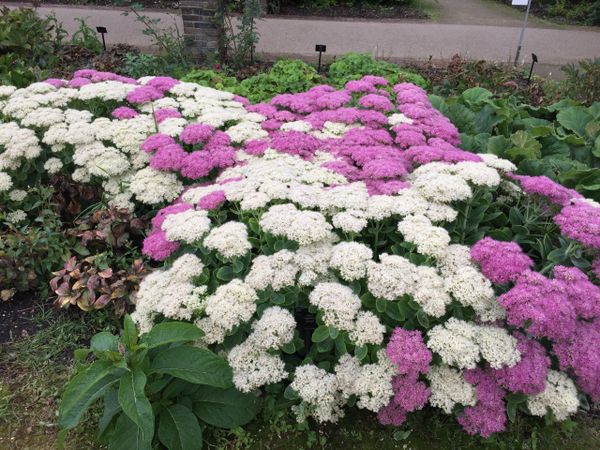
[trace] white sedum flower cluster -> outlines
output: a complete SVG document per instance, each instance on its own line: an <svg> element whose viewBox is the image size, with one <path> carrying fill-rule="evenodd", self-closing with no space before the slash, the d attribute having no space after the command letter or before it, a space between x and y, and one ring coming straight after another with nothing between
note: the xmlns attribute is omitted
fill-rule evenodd
<svg viewBox="0 0 600 450"><path fill-rule="evenodd" d="M517 339L507 333L506 329L493 326L484 326L459 320L453 317L443 324L437 325L428 332L429 340L427 344L430 349L440 355L442 359L446 364L465 369L471 369L476 367L477 363L483 359L489 363L492 368L499 369L503 367L511 367L520 361L521 356L516 347Z"/></svg>
<svg viewBox="0 0 600 450"><path fill-rule="evenodd" d="M193 283L193 278L201 274L204 266L198 257L191 254L185 254L177 259L169 270L157 270L146 276L134 298L136 308L131 317L136 322L141 334L150 331L154 322L154 318L159 314L174 320L191 320L194 311L200 309L202 304L198 295L199 291Z"/></svg>

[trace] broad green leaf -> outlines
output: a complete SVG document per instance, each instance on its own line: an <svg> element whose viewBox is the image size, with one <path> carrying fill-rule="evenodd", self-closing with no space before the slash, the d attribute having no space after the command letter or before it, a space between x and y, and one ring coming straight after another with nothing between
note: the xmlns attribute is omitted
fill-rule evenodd
<svg viewBox="0 0 600 450"><path fill-rule="evenodd" d="M541 158L541 145L538 141L525 131L520 130L513 134L510 139L513 146L506 151L506 154L513 160L519 161L523 159L537 159Z"/></svg>
<svg viewBox="0 0 600 450"><path fill-rule="evenodd" d="M590 121L585 127L585 129L586 137L591 141L593 141L600 132L600 121Z"/></svg>
<svg viewBox="0 0 600 450"><path fill-rule="evenodd" d="M475 134L475 129L474 125L475 119L475 113L465 106L461 104L451 104L448 108L446 115L451 121L461 132L465 132L471 134Z"/></svg>
<svg viewBox="0 0 600 450"><path fill-rule="evenodd" d="M151 404L145 395L146 377L142 370L135 370L124 373L120 380L118 395L119 404L124 412L142 431L142 437L144 441L151 442L154 435L154 415Z"/></svg>
<svg viewBox="0 0 600 450"><path fill-rule="evenodd" d="M487 105L475 116L475 128L478 133L485 133L483 132L492 133L495 126L502 122L504 120L503 117L496 115L494 109Z"/></svg>
<svg viewBox="0 0 600 450"><path fill-rule="evenodd" d="M584 108L579 106L565 108L559 112L556 117L557 121L566 129L573 131L580 137L586 137L585 129L586 125L593 119L592 115Z"/></svg>
<svg viewBox="0 0 600 450"><path fill-rule="evenodd" d="M595 141L594 147L592 151L592 152L596 157L600 158L600 136L597 137Z"/></svg>
<svg viewBox="0 0 600 450"><path fill-rule="evenodd" d="M600 119L600 102L594 102L588 109L587 107L587 112L591 114L594 119Z"/></svg>
<svg viewBox="0 0 600 450"><path fill-rule="evenodd" d="M124 320L123 343L128 350L132 350L137 344L138 339L138 335L136 327L130 315L126 315Z"/></svg>
<svg viewBox="0 0 600 450"><path fill-rule="evenodd" d="M117 413L121 411L118 399L118 393L117 389L109 389L105 394L103 400L103 415L98 424L99 431L98 435L101 436L105 431L112 420Z"/></svg>
<svg viewBox="0 0 600 450"><path fill-rule="evenodd" d="M323 341L329 337L329 329L326 325L321 325L318 327L313 331L311 340L315 343L318 343Z"/></svg>
<svg viewBox="0 0 600 450"><path fill-rule="evenodd" d="M152 370L158 373L168 374L187 381L198 384L204 384L216 387L227 388L232 385L232 373L231 369L225 360L219 356L208 350L196 347L186 346L168 348L160 352L154 359L152 363Z"/></svg>
<svg viewBox="0 0 600 450"><path fill-rule="evenodd" d="M466 90L462 93L462 97L466 103L472 106L475 105L480 105L486 102L493 96L492 92L491 92L486 89L479 87L475 87Z"/></svg>
<svg viewBox="0 0 600 450"><path fill-rule="evenodd" d="M98 333L91 338L90 345L90 349L94 352L105 352L110 351L114 352L118 351L118 337L106 331Z"/></svg>
<svg viewBox="0 0 600 450"><path fill-rule="evenodd" d="M501 135L495 136L490 138L487 142L487 152L501 157L504 153L509 147L509 142L507 138Z"/></svg>
<svg viewBox="0 0 600 450"><path fill-rule="evenodd" d="M121 414L117 420L115 428L110 440L108 448L110 450L151 450L151 443L144 440L142 432L140 428L125 414Z"/></svg>
<svg viewBox="0 0 600 450"><path fill-rule="evenodd" d="M255 395L242 393L233 387L225 390L213 388L208 386L200 386L192 397L193 403L193 411L197 417L210 425L222 428L233 428L244 425L251 421L257 414L260 404L259 400Z"/></svg>
<svg viewBox="0 0 600 450"><path fill-rule="evenodd" d="M430 96L429 94L429 100L433 107L438 110L444 114L447 109L447 106L445 101L443 97L431 94Z"/></svg>
<svg viewBox="0 0 600 450"><path fill-rule="evenodd" d="M344 337L341 335L335 339L335 344L336 352L340 355L346 354L347 352L346 341L345 343Z"/></svg>
<svg viewBox="0 0 600 450"><path fill-rule="evenodd" d="M142 342L147 344L149 349L172 343L196 341L202 337L204 333L196 326L192 324L183 322L164 322L154 326L149 332L142 337Z"/></svg>
<svg viewBox="0 0 600 450"><path fill-rule="evenodd" d="M166 408L161 412L158 430L158 436L162 444L170 450L197 450L202 448L202 430L194 413L188 408L180 404L175 404Z"/></svg>
<svg viewBox="0 0 600 450"><path fill-rule="evenodd" d="M76 426L80 420L83 414L93 402L102 396L110 388L117 383L125 369L117 368L109 362L105 361L95 361L91 365L71 379L64 391L59 409L59 416L58 423L60 428L65 429L70 429Z"/></svg>

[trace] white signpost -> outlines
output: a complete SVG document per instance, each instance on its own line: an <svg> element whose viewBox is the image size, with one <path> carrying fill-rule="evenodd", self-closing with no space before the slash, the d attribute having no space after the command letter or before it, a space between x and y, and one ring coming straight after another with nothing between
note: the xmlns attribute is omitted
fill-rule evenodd
<svg viewBox="0 0 600 450"><path fill-rule="evenodd" d="M527 25L530 8L532 0L512 0L512 6L527 6L523 26L521 30L519 42L516 54L514 63L517 64L519 59L522 47L525 31Z"/></svg>

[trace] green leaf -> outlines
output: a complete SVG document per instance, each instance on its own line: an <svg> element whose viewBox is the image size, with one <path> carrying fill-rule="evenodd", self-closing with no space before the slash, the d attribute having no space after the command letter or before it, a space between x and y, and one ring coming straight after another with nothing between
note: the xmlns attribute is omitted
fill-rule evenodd
<svg viewBox="0 0 600 450"><path fill-rule="evenodd" d="M183 322L164 322L154 326L149 333L142 336L142 342L147 344L149 349L161 346L162 345L175 343L195 341L201 338L204 333L196 326L192 324Z"/></svg>
<svg viewBox="0 0 600 450"><path fill-rule="evenodd" d="M70 429L76 426L84 413L92 403L102 396L112 386L117 383L122 374L125 369L117 368L107 361L95 361L91 365L71 379L64 391L59 409L59 416L58 423L60 428L65 429Z"/></svg>
<svg viewBox="0 0 600 450"><path fill-rule="evenodd" d="M354 354L357 359L360 360L364 359L367 356L368 352L368 347L366 346L356 347Z"/></svg>
<svg viewBox="0 0 600 450"><path fill-rule="evenodd" d="M94 352L105 352L110 351L114 352L118 351L118 337L106 331L98 333L91 338L90 349Z"/></svg>
<svg viewBox="0 0 600 450"><path fill-rule="evenodd" d="M513 146L506 151L506 154L513 160L519 161L523 159L537 159L541 158L541 144L533 137L525 131L521 130L513 134L510 139Z"/></svg>
<svg viewBox="0 0 600 450"><path fill-rule="evenodd" d="M420 325L427 329L428 329L430 325L428 316L427 315L423 310L419 310L416 315L418 321Z"/></svg>
<svg viewBox="0 0 600 450"><path fill-rule="evenodd" d="M347 352L346 344L343 336L341 335L335 339L335 344L336 352L340 355L346 354Z"/></svg>
<svg viewBox="0 0 600 450"><path fill-rule="evenodd" d="M158 433L160 442L170 450L197 450L202 448L202 430L194 413L188 408L180 404L175 404L168 407L161 412Z"/></svg>
<svg viewBox="0 0 600 450"><path fill-rule="evenodd" d="M199 419L213 426L229 429L244 425L251 421L256 416L260 404L259 400L255 395L242 393L233 387L225 390L213 388L208 386L200 386L192 397L193 403L193 411Z"/></svg>
<svg viewBox="0 0 600 450"><path fill-rule="evenodd" d="M232 373L231 369L225 360L219 356L208 350L196 347L188 346L179 346L181 347L168 348L159 353L154 359L152 363L152 368L154 372L166 374L197 384L204 384L216 387L227 388L232 385Z"/></svg>
<svg viewBox="0 0 600 450"><path fill-rule="evenodd" d="M142 430L125 414L121 414L117 420L115 429L111 437L108 448L110 450L151 450L151 444L143 439Z"/></svg>
<svg viewBox="0 0 600 450"><path fill-rule="evenodd" d="M338 336L339 334L339 330L334 327L328 327L329 331L329 336L333 339L335 340Z"/></svg>
<svg viewBox="0 0 600 450"><path fill-rule="evenodd" d="M525 218L521 212L516 207L512 207L509 211L509 219L512 225L523 225L525 222Z"/></svg>
<svg viewBox="0 0 600 450"><path fill-rule="evenodd" d="M123 339L125 347L130 350L134 348L137 344L138 339L138 335L136 327L134 322L129 314L127 314L124 319L124 326Z"/></svg>
<svg viewBox="0 0 600 450"><path fill-rule="evenodd" d="M98 435L101 436L105 431L111 422L115 415L121 411L118 399L118 393L117 389L109 389L105 394L103 400L103 407L104 405L103 415L99 421L98 425L99 431Z"/></svg>
<svg viewBox="0 0 600 450"><path fill-rule="evenodd" d="M509 146L509 142L507 138L501 135L497 136L494 136L489 139L487 143L487 152L494 154L501 157L508 148Z"/></svg>
<svg viewBox="0 0 600 450"><path fill-rule="evenodd" d="M480 105L485 103L493 96L492 92L480 87L475 87L465 90L462 94L462 98L467 104L471 106L476 105Z"/></svg>
<svg viewBox="0 0 600 450"><path fill-rule="evenodd" d="M407 439L410 435L412 432L412 430L401 430L394 432L393 436L394 440L399 441L403 441Z"/></svg>
<svg viewBox="0 0 600 450"><path fill-rule="evenodd" d="M574 132L580 137L586 137L585 129L586 125L593 119L592 115L586 111L583 107L576 106L564 109L559 112L556 117L557 121L565 128Z"/></svg>
<svg viewBox="0 0 600 450"><path fill-rule="evenodd" d="M382 313L386 311L388 305L388 301L384 299L378 298L376 301L376 308L378 312Z"/></svg>
<svg viewBox="0 0 600 450"><path fill-rule="evenodd" d="M288 385L285 390L284 393L284 398L288 400L296 400L300 398L298 394L291 386L292 385Z"/></svg>
<svg viewBox="0 0 600 450"><path fill-rule="evenodd" d="M217 270L215 275L218 280L227 282L232 280L236 275L232 267L227 265L228 266L223 266L221 267Z"/></svg>
<svg viewBox="0 0 600 450"><path fill-rule="evenodd" d="M595 141L594 147L592 151L592 152L596 157L600 158L600 136L598 136Z"/></svg>
<svg viewBox="0 0 600 450"><path fill-rule="evenodd" d="M312 335L312 342L317 343L321 342L328 338L329 336L329 327L325 326L326 325L321 325L315 329Z"/></svg>
<svg viewBox="0 0 600 450"><path fill-rule="evenodd" d="M147 442L151 442L154 435L154 415L150 401L146 398L144 390L146 385L146 375L140 370L135 370L124 373L120 380L118 395L119 404L124 412L142 431L142 439Z"/></svg>

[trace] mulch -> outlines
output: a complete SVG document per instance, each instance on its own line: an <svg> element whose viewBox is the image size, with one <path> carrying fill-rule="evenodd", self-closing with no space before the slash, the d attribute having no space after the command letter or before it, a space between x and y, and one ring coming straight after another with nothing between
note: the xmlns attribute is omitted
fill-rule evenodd
<svg viewBox="0 0 600 450"><path fill-rule="evenodd" d="M0 301L0 344L9 342L35 334L44 325L34 323L33 318L35 311L35 305L32 299L33 293L17 293L14 298L6 301Z"/></svg>

